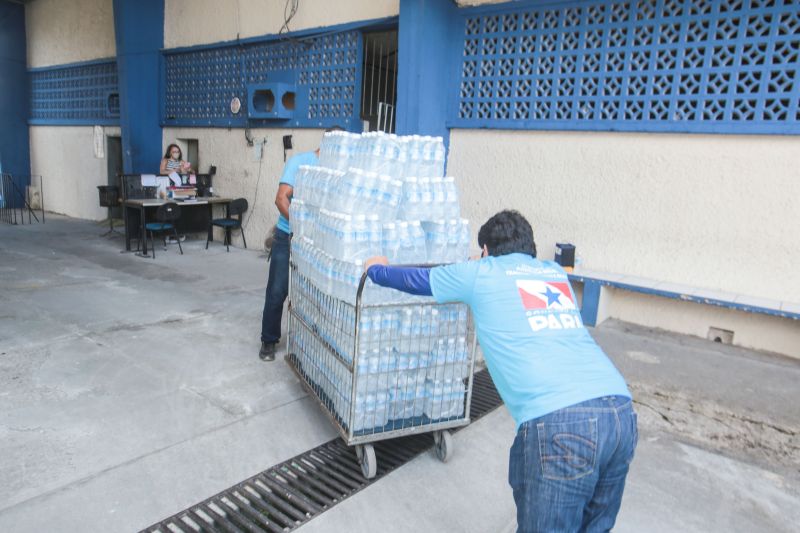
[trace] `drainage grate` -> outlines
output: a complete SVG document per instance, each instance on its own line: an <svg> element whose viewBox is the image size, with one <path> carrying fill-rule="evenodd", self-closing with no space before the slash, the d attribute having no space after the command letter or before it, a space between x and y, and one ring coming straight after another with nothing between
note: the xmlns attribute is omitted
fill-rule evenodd
<svg viewBox="0 0 800 533"><path fill-rule="evenodd" d="M147 528L143 532L156 533L207 531L212 532L237 532L252 531L283 532L293 530L396 469L433 446L433 435L428 433L375 442L374 447L377 458L378 469L376 477L368 481L363 478L355 450L345 445L341 439L335 439L262 472L192 507ZM498 407L502 403L487 371L483 370L474 374L471 416L473 422Z"/></svg>

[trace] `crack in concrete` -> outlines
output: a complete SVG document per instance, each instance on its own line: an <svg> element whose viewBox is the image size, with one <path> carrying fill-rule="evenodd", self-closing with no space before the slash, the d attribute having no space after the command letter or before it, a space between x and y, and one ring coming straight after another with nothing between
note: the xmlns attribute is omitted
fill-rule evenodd
<svg viewBox="0 0 800 533"><path fill-rule="evenodd" d="M171 316L155 321L132 324L120 324L98 331L89 331L84 333L85 336L102 334L107 333L114 333L124 331L140 331L152 327L156 327L164 325L185 324L212 317L213 315L206 312L182 316Z"/></svg>
<svg viewBox="0 0 800 533"><path fill-rule="evenodd" d="M644 384L630 384L634 395L634 403L647 410L639 413L643 425L666 431L717 451L731 453L775 467L791 469L795 474L800 474L800 429L789 425L737 413L712 401L695 401L676 392L665 392Z"/></svg>
<svg viewBox="0 0 800 533"><path fill-rule="evenodd" d="M245 416L249 413L243 408L238 408L230 406L220 399L207 395L200 391L192 387L181 387L181 390L187 391L199 397L213 407L217 408L232 416Z"/></svg>

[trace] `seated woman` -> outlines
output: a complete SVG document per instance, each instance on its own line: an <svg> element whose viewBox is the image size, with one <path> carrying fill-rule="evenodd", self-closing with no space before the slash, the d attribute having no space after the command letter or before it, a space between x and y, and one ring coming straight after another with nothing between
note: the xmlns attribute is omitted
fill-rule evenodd
<svg viewBox="0 0 800 533"><path fill-rule="evenodd" d="M177 144L170 144L167 149L163 159L161 161L159 174L166 175L175 172L179 174L186 174L192 171L190 163L182 160L182 152L180 148ZM173 244L179 242L171 236L165 240L165 243ZM180 242L185 240L185 235L179 235Z"/></svg>
<svg viewBox="0 0 800 533"><path fill-rule="evenodd" d="M159 174L163 175L167 175L173 172L180 174L186 174L192 171L190 163L182 160L182 152L180 148L177 144L170 144L167 149L163 159L161 161Z"/></svg>

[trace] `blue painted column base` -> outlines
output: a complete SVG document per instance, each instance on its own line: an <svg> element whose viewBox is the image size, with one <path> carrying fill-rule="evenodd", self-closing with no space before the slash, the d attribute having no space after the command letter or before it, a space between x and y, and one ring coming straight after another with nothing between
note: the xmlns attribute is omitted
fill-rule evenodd
<svg viewBox="0 0 800 533"><path fill-rule="evenodd" d="M598 313L600 302L602 288L602 284L593 280L585 280L584 284L581 311L581 317L584 325L593 327L597 325Z"/></svg>

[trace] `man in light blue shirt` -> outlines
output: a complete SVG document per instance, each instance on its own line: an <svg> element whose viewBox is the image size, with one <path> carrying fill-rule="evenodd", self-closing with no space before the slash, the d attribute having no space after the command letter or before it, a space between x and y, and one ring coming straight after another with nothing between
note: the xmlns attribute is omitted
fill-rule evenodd
<svg viewBox="0 0 800 533"><path fill-rule="evenodd" d="M284 303L288 295L289 269L289 255L291 232L289 217L289 209L297 172L302 165L314 166L318 164L319 148L315 151L300 153L290 158L284 167L275 201L280 215L274 233L270 256L270 263L262 321L260 359L266 361L274 361L276 348L281 336L281 322ZM325 130L326 132L342 130L342 127L335 126Z"/></svg>
<svg viewBox="0 0 800 533"><path fill-rule="evenodd" d="M468 304L473 314L478 336L492 379L517 425L517 436L510 453L509 480L515 496L519 531L606 531L612 528L620 505L629 463L632 459L637 439L637 420L624 379L583 326L573 292L565 272L557 263L537 260L532 228L525 218L515 210L497 213L480 229L478 240L484 254L480 260L427 269L386 266L385 258L373 258L367 262L368 276L377 284L417 294L431 295L440 303L460 301Z"/></svg>

